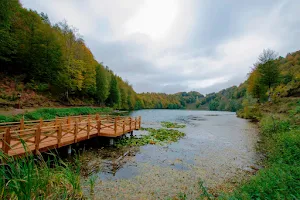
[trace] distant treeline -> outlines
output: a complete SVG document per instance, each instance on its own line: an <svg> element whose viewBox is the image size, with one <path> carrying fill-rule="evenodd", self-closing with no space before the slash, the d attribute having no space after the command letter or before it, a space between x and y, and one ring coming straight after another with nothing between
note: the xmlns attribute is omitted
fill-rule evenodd
<svg viewBox="0 0 300 200"><path fill-rule="evenodd" d="M238 87L234 86L220 91L221 92L208 94L206 95L207 96L198 102L197 107L201 109L217 110L236 111L245 109L245 112L249 112L248 108L257 103L263 103L263 102L275 100L282 97L300 97L300 51L287 54L285 58L277 55L275 51L266 48L258 57L258 61L253 66L251 71L248 75L248 79Z"/></svg>

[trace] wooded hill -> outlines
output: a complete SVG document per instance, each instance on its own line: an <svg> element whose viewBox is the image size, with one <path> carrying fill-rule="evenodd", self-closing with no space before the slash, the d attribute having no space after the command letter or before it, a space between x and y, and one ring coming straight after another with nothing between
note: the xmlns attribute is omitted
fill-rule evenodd
<svg viewBox="0 0 300 200"><path fill-rule="evenodd" d="M265 102L268 92L273 95L288 96L299 94L299 73L300 53L296 52L283 57L275 57L267 62L261 61L254 65L253 71L249 74L249 79L238 87L234 86L223 90L217 93L212 93L204 96L198 92L182 92L174 94L154 93L147 93L137 94L129 83L125 81L102 63L95 60L94 56L76 29L65 22L52 24L46 13L41 13L23 8L18 0L0 1L0 102L0 106L10 106L19 101L17 94L21 94L21 103L26 106L51 106L53 102L66 105L93 105L108 106L119 109L165 108L174 109L191 108L235 111L243 107L243 99L247 98L248 102L258 99ZM268 82L263 75L267 71L275 67L274 76L279 77L273 82Z"/></svg>
<svg viewBox="0 0 300 200"><path fill-rule="evenodd" d="M90 104L107 105L118 108L133 109L135 104L136 95L131 86L107 67L95 60L93 55L76 29L64 22L52 24L47 15L43 13L39 14L35 11L24 9L21 5L18 0L11 0L9 1L1 1L0 6L0 35L1 39L0 52L0 71L7 77L17 77L18 81L24 84L23 88L17 88L15 92L22 93L27 89L42 93L50 93L62 102L66 102L70 103L73 99L78 99Z"/></svg>
<svg viewBox="0 0 300 200"><path fill-rule="evenodd" d="M48 18L47 14L41 13L23 8L18 0L11 0L9 1L0 1L0 70L1 76L0 89L1 91L0 102L2 106L9 106L15 104L18 100L18 94L21 94L21 102L26 106L35 106L33 102L37 102L37 106L45 105L45 102L57 101L61 104L74 105L96 105L113 107L117 109L152 108L156 106L156 98L161 99L162 108L174 107L178 102L164 94L158 94L147 96L145 94L137 95L130 84L124 80L103 64L95 60L94 56L78 32L77 29L69 25L65 21L53 25Z"/></svg>

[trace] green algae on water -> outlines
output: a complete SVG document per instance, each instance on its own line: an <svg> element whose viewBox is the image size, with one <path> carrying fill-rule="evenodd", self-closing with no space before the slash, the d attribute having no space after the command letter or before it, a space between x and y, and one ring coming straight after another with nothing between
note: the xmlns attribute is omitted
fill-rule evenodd
<svg viewBox="0 0 300 200"><path fill-rule="evenodd" d="M167 128L184 128L187 126L184 124L180 124L171 122L163 121L161 123L162 127Z"/></svg>
<svg viewBox="0 0 300 200"><path fill-rule="evenodd" d="M138 137L134 136L134 137L123 138L117 141L116 145L117 147L130 146L141 146L149 144L157 144L162 145L177 141L184 136L186 134L182 132L177 130L160 128L162 129L145 128L141 128L141 130L145 130L149 132L149 134L140 136Z"/></svg>

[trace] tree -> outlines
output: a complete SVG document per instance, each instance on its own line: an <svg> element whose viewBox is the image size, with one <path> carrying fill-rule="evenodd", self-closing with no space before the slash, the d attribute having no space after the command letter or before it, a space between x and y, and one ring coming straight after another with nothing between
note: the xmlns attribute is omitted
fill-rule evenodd
<svg viewBox="0 0 300 200"><path fill-rule="evenodd" d="M218 110L219 105L219 101L215 99L211 102L210 102L209 106L209 110L214 110L212 111L217 110Z"/></svg>
<svg viewBox="0 0 300 200"><path fill-rule="evenodd" d="M259 102L261 98L265 91L265 90L262 84L261 83L261 76L258 70L255 68L250 74L248 80L248 87L247 89L249 93L254 97L252 98L256 98L258 102Z"/></svg>
<svg viewBox="0 0 300 200"><path fill-rule="evenodd" d="M100 104L102 106L108 97L109 93L109 86L107 77L107 73L103 66L99 64L99 65L96 66L96 97Z"/></svg>
<svg viewBox="0 0 300 200"><path fill-rule="evenodd" d="M278 53L273 50L269 49L264 49L262 53L259 55L258 59L259 63L258 61L259 64L264 64L269 61L272 61L278 58Z"/></svg>
<svg viewBox="0 0 300 200"><path fill-rule="evenodd" d="M128 103L129 110L133 110L135 105L135 98L134 94L135 94L132 88L130 88L128 92L127 101L127 105Z"/></svg>
<svg viewBox="0 0 300 200"><path fill-rule="evenodd" d="M113 106L114 107L119 108L120 104L120 91L117 80L116 76L113 73L111 77L111 81L109 95L106 101L109 106Z"/></svg>
<svg viewBox="0 0 300 200"><path fill-rule="evenodd" d="M277 83L279 79L279 68L275 60L277 58L277 54L275 51L268 49L266 50L264 50L262 54L259 57L258 71L260 74L260 80L262 84L267 86L269 90L269 100L270 102L271 91L271 87Z"/></svg>
<svg viewBox="0 0 300 200"><path fill-rule="evenodd" d="M128 108L128 94L124 86L122 87L120 87L121 103L120 101L121 105L120 105L122 109L124 109L128 110L129 106Z"/></svg>
<svg viewBox="0 0 300 200"><path fill-rule="evenodd" d="M261 83L267 86L269 90L270 90L272 86L278 82L279 76L279 69L277 63L272 60L270 60L263 64L261 64L258 66L258 70L261 76Z"/></svg>
<svg viewBox="0 0 300 200"><path fill-rule="evenodd" d="M16 16L21 7L18 0L1 0L0 3L0 71L13 71L12 69L8 68L12 61L13 61L13 57L16 53L17 40L16 39L12 29L13 25L13 20Z"/></svg>

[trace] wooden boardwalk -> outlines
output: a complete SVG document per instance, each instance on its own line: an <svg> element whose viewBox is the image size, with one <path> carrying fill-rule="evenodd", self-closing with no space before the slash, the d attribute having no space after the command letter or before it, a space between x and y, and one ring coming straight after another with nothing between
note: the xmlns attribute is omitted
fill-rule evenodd
<svg viewBox="0 0 300 200"><path fill-rule="evenodd" d="M141 128L141 117L132 118L132 117L118 117L94 115L88 115L86 116L58 117L53 120L43 120L25 121L21 118L20 122L0 123L0 149L6 154L11 156L22 155L25 153L24 145L26 147L26 151L30 151L36 153L47 151L51 149L58 148L92 138L93 137L101 136L114 138Z"/></svg>

